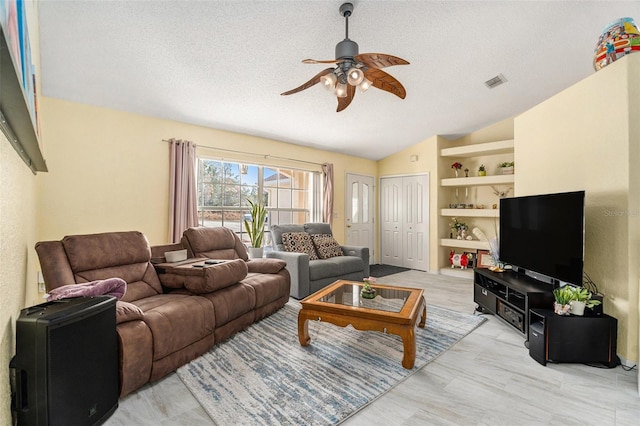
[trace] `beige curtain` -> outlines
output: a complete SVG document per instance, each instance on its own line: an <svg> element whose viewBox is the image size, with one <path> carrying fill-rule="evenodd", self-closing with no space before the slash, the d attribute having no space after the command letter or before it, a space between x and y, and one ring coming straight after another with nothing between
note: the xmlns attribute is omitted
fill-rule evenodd
<svg viewBox="0 0 640 426"><path fill-rule="evenodd" d="M169 141L170 149L170 237L173 243L180 242L183 232L190 227L197 226L198 222L197 207L196 184L196 146L194 142L172 139Z"/></svg>
<svg viewBox="0 0 640 426"><path fill-rule="evenodd" d="M323 176L324 189L323 196L323 222L327 223L332 224L333 213L334 191L334 179L333 164L329 163L322 164Z"/></svg>

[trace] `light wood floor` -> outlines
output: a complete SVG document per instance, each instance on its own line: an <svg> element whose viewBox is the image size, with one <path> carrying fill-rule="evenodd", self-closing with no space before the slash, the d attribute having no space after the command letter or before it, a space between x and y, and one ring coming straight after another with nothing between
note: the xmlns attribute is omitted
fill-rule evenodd
<svg viewBox="0 0 640 426"><path fill-rule="evenodd" d="M530 358L521 335L493 316L487 315L487 321L435 360L343 423L348 426L393 425L595 425L640 425L640 399L638 395L637 370L626 371L620 366L614 369L604 369L578 364L549 364L545 367ZM119 407L105 425L215 425L175 374L171 375L120 400ZM469 313L474 311L472 281L413 271L409 271L377 279L380 283L403 285L424 288L427 303Z"/></svg>

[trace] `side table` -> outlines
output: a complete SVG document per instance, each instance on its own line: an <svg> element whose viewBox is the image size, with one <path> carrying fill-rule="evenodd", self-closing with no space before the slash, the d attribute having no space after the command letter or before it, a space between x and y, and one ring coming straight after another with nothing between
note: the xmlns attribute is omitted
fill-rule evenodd
<svg viewBox="0 0 640 426"><path fill-rule="evenodd" d="M617 340L617 319L605 314L594 316L563 316L555 314L553 310L547 309L529 309L529 346L530 356L542 365L549 361L558 362L591 363L602 363L611 368L618 366L618 359L616 354Z"/></svg>

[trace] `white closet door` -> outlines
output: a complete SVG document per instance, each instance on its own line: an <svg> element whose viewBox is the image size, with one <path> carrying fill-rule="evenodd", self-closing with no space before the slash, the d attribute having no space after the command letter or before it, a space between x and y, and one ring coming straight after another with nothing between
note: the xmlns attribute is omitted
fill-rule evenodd
<svg viewBox="0 0 640 426"><path fill-rule="evenodd" d="M402 239L402 209L403 205L402 200L402 178L382 178L380 188L380 200L381 244L381 250L380 263L395 266L403 266Z"/></svg>
<svg viewBox="0 0 640 426"><path fill-rule="evenodd" d="M413 269L428 271L429 251L429 243L428 239L429 231L428 213L429 209L428 197L429 193L428 180L428 176L413 176L403 177L403 193L404 213L402 227L403 230L404 258L403 266Z"/></svg>
<svg viewBox="0 0 640 426"><path fill-rule="evenodd" d="M429 175L418 175L416 176L409 176L386 178L380 180L381 255L380 262L384 264L428 271L429 259Z"/></svg>

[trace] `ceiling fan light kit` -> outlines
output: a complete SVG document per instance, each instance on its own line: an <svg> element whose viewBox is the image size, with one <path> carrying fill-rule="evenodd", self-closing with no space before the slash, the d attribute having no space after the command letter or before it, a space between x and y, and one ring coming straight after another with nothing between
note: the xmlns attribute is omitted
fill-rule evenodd
<svg viewBox="0 0 640 426"><path fill-rule="evenodd" d="M306 59L301 62L308 64L335 64L335 68L327 68L317 74L307 82L298 87L283 93L280 95L290 95L306 89L318 83L322 83L324 87L333 92L338 100L337 112L344 110L353 101L356 86L363 92L372 86L393 94L402 99L406 98L406 91L403 85L392 76L380 68L396 65L408 65L408 61L392 55L377 53L369 53L359 54L359 48L357 43L348 38L348 19L353 11L353 4L345 3L340 6L339 12L345 19L345 39L337 44L335 50L335 60L322 60Z"/></svg>

